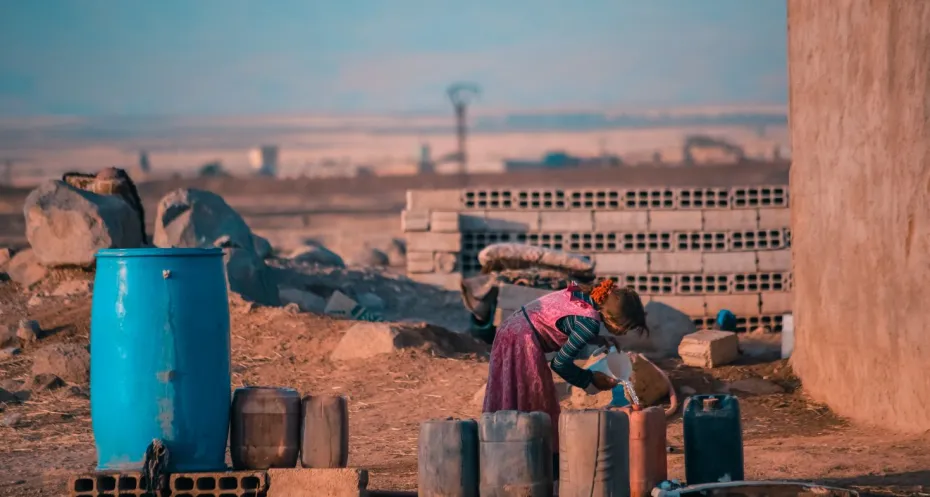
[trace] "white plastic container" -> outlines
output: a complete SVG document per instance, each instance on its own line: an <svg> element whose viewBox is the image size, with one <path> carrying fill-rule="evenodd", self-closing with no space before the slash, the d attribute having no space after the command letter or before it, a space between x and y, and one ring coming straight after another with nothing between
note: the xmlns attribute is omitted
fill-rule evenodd
<svg viewBox="0 0 930 497"><path fill-rule="evenodd" d="M606 354L588 367L588 370L594 372L600 372L617 380L628 381L632 375L632 362L627 353L618 350L613 346L608 349ZM592 395L599 392L592 384L586 390L587 393Z"/></svg>
<svg viewBox="0 0 930 497"><path fill-rule="evenodd" d="M794 327L793 314L784 314L782 320L781 347L781 358L786 359L790 357L793 351L794 343Z"/></svg>

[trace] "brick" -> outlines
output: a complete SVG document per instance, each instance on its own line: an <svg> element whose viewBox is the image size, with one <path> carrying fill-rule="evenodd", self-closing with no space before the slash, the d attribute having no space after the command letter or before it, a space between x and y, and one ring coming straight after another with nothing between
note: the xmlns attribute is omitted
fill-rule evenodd
<svg viewBox="0 0 930 497"><path fill-rule="evenodd" d="M760 251L757 252L758 268L758 272L780 272L791 271L792 268L791 249L780 249L782 250Z"/></svg>
<svg viewBox="0 0 930 497"><path fill-rule="evenodd" d="M437 190L407 190L407 210L443 210L456 211L462 209L462 191L457 189L441 189Z"/></svg>
<svg viewBox="0 0 930 497"><path fill-rule="evenodd" d="M407 232L428 231L430 224L430 212L424 210L414 211L404 210L401 215L402 231Z"/></svg>
<svg viewBox="0 0 930 497"><path fill-rule="evenodd" d="M790 208L758 208L759 225L759 229L780 229L789 228L791 219Z"/></svg>
<svg viewBox="0 0 930 497"><path fill-rule="evenodd" d="M436 286L446 290L455 291L461 291L461 287L462 277L461 273L441 274L443 273L414 273L408 275L408 278L419 283Z"/></svg>
<svg viewBox="0 0 930 497"><path fill-rule="evenodd" d="M727 273L743 273L756 272L757 268L757 257L755 252L709 252L703 254L703 272L708 274Z"/></svg>
<svg viewBox="0 0 930 497"><path fill-rule="evenodd" d="M702 271L702 253L698 252L669 252L667 253L657 252L650 253L649 268L649 272L669 273L682 272L696 272L698 273Z"/></svg>
<svg viewBox="0 0 930 497"><path fill-rule="evenodd" d="M497 308L510 309L518 309L522 306L536 299L552 292L552 290L535 288L517 285L507 284L501 284L499 288L497 304Z"/></svg>
<svg viewBox="0 0 930 497"><path fill-rule="evenodd" d="M461 233L411 232L406 234L407 248L408 251L448 252L459 252L461 249Z"/></svg>
<svg viewBox="0 0 930 497"><path fill-rule="evenodd" d="M408 252L406 257L407 269L407 273L431 273L435 271L434 252Z"/></svg>
<svg viewBox="0 0 930 497"><path fill-rule="evenodd" d="M484 222L488 231L519 232L538 231L540 228L540 211L490 211L486 214Z"/></svg>
<svg viewBox="0 0 930 497"><path fill-rule="evenodd" d="M459 227L461 232L472 232L487 231L486 215L486 211L464 211L459 213Z"/></svg>
<svg viewBox="0 0 930 497"><path fill-rule="evenodd" d="M361 497L368 494L367 487L369 478L368 471L364 469L346 468L290 468L286 469L267 469L268 483L267 497Z"/></svg>
<svg viewBox="0 0 930 497"><path fill-rule="evenodd" d="M593 211L544 211L540 213L540 229L544 231L594 231Z"/></svg>
<svg viewBox="0 0 930 497"><path fill-rule="evenodd" d="M442 211L431 211L430 216L429 227L432 232L456 233L460 231L460 217L458 212Z"/></svg>
<svg viewBox="0 0 930 497"><path fill-rule="evenodd" d="M789 292L763 292L761 295L761 314L774 314L791 313L793 306L793 293Z"/></svg>
<svg viewBox="0 0 930 497"><path fill-rule="evenodd" d="M701 211L681 210L683 211L659 211L653 210L649 212L649 231L701 231L703 228L703 215Z"/></svg>
<svg viewBox="0 0 930 497"><path fill-rule="evenodd" d="M728 364L736 360L739 355L739 339L735 333L712 330L704 330L684 336L679 346L678 352L684 364L692 367L713 368Z"/></svg>
<svg viewBox="0 0 930 497"><path fill-rule="evenodd" d="M710 295L705 296L708 315L716 315L721 309L728 309L738 316L754 316L760 314L760 298L758 293L752 293L750 294Z"/></svg>
<svg viewBox="0 0 930 497"><path fill-rule="evenodd" d="M597 274L607 275L611 275L633 273L645 273L649 271L649 253L608 253L606 254L595 254L593 257L595 264L595 270Z"/></svg>
<svg viewBox="0 0 930 497"><path fill-rule="evenodd" d="M732 210L707 210L703 211L703 230L708 231L758 230L758 211L755 209L734 209Z"/></svg>
<svg viewBox="0 0 930 497"><path fill-rule="evenodd" d="M599 232L608 231L626 231L630 232L641 231L647 231L649 228L649 215L648 211L594 211L593 216L594 230Z"/></svg>
<svg viewBox="0 0 930 497"><path fill-rule="evenodd" d="M701 295L687 296L666 296L660 295L651 297L651 301L661 303L672 307L691 317L704 317L706 313L705 297Z"/></svg>

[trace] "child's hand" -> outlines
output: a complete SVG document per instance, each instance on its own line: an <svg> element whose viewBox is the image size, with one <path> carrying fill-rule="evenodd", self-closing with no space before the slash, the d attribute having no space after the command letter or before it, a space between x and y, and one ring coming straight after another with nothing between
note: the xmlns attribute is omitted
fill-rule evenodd
<svg viewBox="0 0 930 497"><path fill-rule="evenodd" d="M605 374L600 372L593 372L592 383L597 389L602 391L609 390L613 389L618 384L617 380L616 380Z"/></svg>

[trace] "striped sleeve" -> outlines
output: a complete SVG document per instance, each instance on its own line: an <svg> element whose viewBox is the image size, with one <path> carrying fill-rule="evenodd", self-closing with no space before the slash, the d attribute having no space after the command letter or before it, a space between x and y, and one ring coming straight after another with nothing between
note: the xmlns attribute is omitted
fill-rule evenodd
<svg viewBox="0 0 930 497"><path fill-rule="evenodd" d="M590 384L593 373L577 366L574 362L586 345L597 337L600 326L597 320L581 316L570 315L557 320L556 326L569 337L566 343L558 352L551 362L552 369L567 382L576 387L585 388Z"/></svg>

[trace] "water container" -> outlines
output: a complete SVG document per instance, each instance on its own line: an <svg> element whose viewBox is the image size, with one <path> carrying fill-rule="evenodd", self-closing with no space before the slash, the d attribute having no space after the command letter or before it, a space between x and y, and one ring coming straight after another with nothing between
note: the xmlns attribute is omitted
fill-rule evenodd
<svg viewBox="0 0 930 497"><path fill-rule="evenodd" d="M793 314L784 314L782 320L781 347L781 358L784 359L790 358L794 347L794 323Z"/></svg>
<svg viewBox="0 0 930 497"><path fill-rule="evenodd" d="M479 492L482 497L551 497L553 492L553 471L552 426L548 414L541 412L498 411L483 414L479 422L479 449L480 481Z"/></svg>
<svg viewBox="0 0 930 497"><path fill-rule="evenodd" d="M91 416L98 457L98 470L141 470L146 449L155 438L164 441L169 451L167 472L195 472L224 470L230 401L230 366L229 313L222 251L218 249L176 248L145 248L141 249L106 249L98 252L91 318Z"/></svg>
<svg viewBox="0 0 930 497"><path fill-rule="evenodd" d="M666 420L665 411L659 407L649 407L638 412L628 408L623 409L629 418L629 451L630 465L629 472L631 497L649 497L653 489L658 483L667 480L667 453Z"/></svg>
<svg viewBox="0 0 930 497"><path fill-rule="evenodd" d="M577 410L563 412L559 418L559 432L561 441L559 471L559 497L624 497L630 495L629 467L630 469L629 448L630 423L627 414L619 410Z"/></svg>
<svg viewBox="0 0 930 497"><path fill-rule="evenodd" d="M301 400L298 391L288 388L247 387L237 389L233 395L230 430L230 452L234 470L265 470L271 468L292 468L296 466L299 450Z"/></svg>
<svg viewBox="0 0 930 497"><path fill-rule="evenodd" d="M689 485L744 480L742 431L738 398L728 395L696 395L689 398L684 407L683 418L686 481Z"/></svg>
<svg viewBox="0 0 930 497"><path fill-rule="evenodd" d="M423 497L478 497L479 460L478 455L478 424L473 420L458 420L450 418L442 420L429 420L421 424L418 445L418 496Z"/></svg>
<svg viewBox="0 0 930 497"><path fill-rule="evenodd" d="M304 468L343 468L347 466L349 451L349 422L347 401L345 397L339 396L308 396L302 400L301 443L301 463Z"/></svg>

